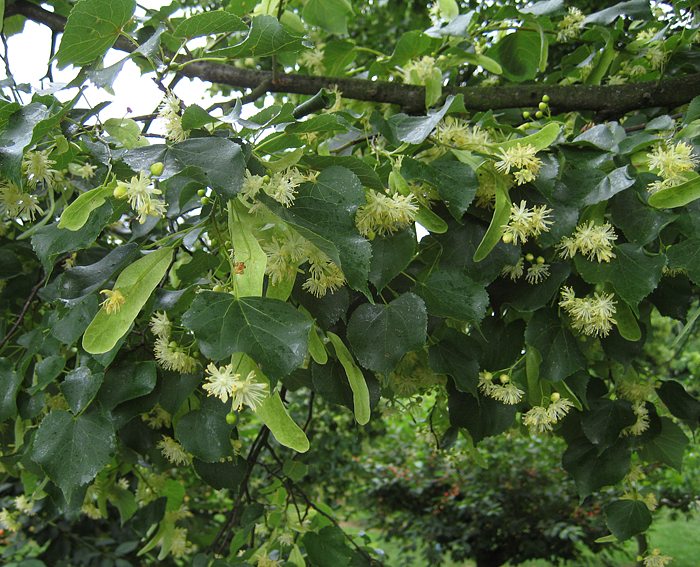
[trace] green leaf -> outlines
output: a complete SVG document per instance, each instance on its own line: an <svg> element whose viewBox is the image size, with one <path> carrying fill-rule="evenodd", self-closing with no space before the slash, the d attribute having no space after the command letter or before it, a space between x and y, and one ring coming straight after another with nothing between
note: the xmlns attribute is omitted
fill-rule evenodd
<svg viewBox="0 0 700 567"><path fill-rule="evenodd" d="M204 109L198 105L194 104L186 108L182 115L182 129L189 130L199 129L205 126L205 125L214 123L217 119L213 117Z"/></svg>
<svg viewBox="0 0 700 567"><path fill-rule="evenodd" d="M697 426L700 419L700 402L694 397L687 393L683 385L675 380L664 380L657 392L659 396L671 413L676 417L690 423L693 427Z"/></svg>
<svg viewBox="0 0 700 567"><path fill-rule="evenodd" d="M431 51L437 42L437 40L418 30L411 30L402 34L397 42L391 57L387 63L390 66L403 66L411 60L426 54Z"/></svg>
<svg viewBox="0 0 700 567"><path fill-rule="evenodd" d="M267 256L260 245L254 233L255 225L254 217L247 211L244 205L237 200L230 200L228 206L228 220L229 232L233 246L235 262L242 262L244 266L242 273L232 275L235 294L240 297L251 296L258 297L262 296L264 277L267 264Z"/></svg>
<svg viewBox="0 0 700 567"><path fill-rule="evenodd" d="M550 122L537 132L524 137L511 139L492 146L505 150L519 146L530 145L534 147L537 151L541 151L552 145L558 137L561 131L561 126L555 122Z"/></svg>
<svg viewBox="0 0 700 567"><path fill-rule="evenodd" d="M370 266L371 248L369 242L359 235L355 226L354 217L359 206L365 203L365 195L360 181L355 174L343 167L333 166L322 171L315 183L305 183L300 186L293 206L288 208L270 199L265 201L270 209L328 255L342 270L350 286L359 291L367 291L367 280Z"/></svg>
<svg viewBox="0 0 700 567"><path fill-rule="evenodd" d="M477 386L480 367L479 359L480 351L478 344L470 337L453 329L447 328L437 344L430 347L429 354L430 367L438 373L451 375L458 390L476 396L478 395Z"/></svg>
<svg viewBox="0 0 700 567"><path fill-rule="evenodd" d="M313 361L320 365L325 365L328 360L328 354L322 341L318 334L316 325L312 325L309 335L309 353Z"/></svg>
<svg viewBox="0 0 700 567"><path fill-rule="evenodd" d="M677 215L670 212L657 210L645 204L639 192L634 190L622 191L611 200L610 208L614 225L621 230L628 240L643 246L655 240L663 229L677 218Z"/></svg>
<svg viewBox="0 0 700 567"><path fill-rule="evenodd" d="M643 532L651 525L652 519L651 513L645 504L639 500L621 499L608 504L605 508L606 524L618 541L624 541L635 535Z"/></svg>
<svg viewBox="0 0 700 567"><path fill-rule="evenodd" d="M280 397L279 393L275 391L263 401L262 405L256 409L255 413L263 422L268 427L275 438L281 445L288 447L300 453L304 453L308 451L310 445L305 433L292 419L286 409Z"/></svg>
<svg viewBox="0 0 700 567"><path fill-rule="evenodd" d="M72 231L76 231L82 228L86 223L92 211L102 206L107 198L111 196L114 188L113 184L96 188L81 194L67 207L63 211L58 226L59 229L66 229Z"/></svg>
<svg viewBox="0 0 700 567"><path fill-rule="evenodd" d="M185 414L175 423L174 428L175 437L187 451L202 461L209 463L213 463L233 454L230 438L233 427L227 423L225 417L229 410L229 406L223 403L217 398L207 397L202 400L200 408Z"/></svg>
<svg viewBox="0 0 700 567"><path fill-rule="evenodd" d="M9 360L5 358L0 358L0 423L8 419L13 418L17 415L16 397L23 380L22 374L15 371L12 366Z"/></svg>
<svg viewBox="0 0 700 567"><path fill-rule="evenodd" d="M363 186L383 191L385 189L384 185L377 174L371 166L358 158L351 156L325 156L312 154L303 156L300 161L305 164L314 169L321 170L334 166L340 166L353 172L358 178Z"/></svg>
<svg viewBox="0 0 700 567"><path fill-rule="evenodd" d="M630 452L624 441L619 441L614 445L602 451L595 445L591 443L585 438L578 438L571 441L562 458L562 464L564 468L575 480L580 497L583 498L603 486L616 484L622 480L629 470L630 466Z"/></svg>
<svg viewBox="0 0 700 567"><path fill-rule="evenodd" d="M65 358L59 355L52 355L45 358L35 365L36 383L28 390L32 394L43 389L48 385L53 382L55 378L59 375L65 366L66 361Z"/></svg>
<svg viewBox="0 0 700 567"><path fill-rule="evenodd" d="M209 11L195 14L188 17L178 24L173 33L173 37L191 39L197 37L225 33L229 33L246 30L248 28L241 19L237 16L228 11L220 10Z"/></svg>
<svg viewBox="0 0 700 567"><path fill-rule="evenodd" d="M372 305L365 303L359 306L351 315L347 328L347 337L354 353L362 366L369 369L386 375L393 370L404 355L423 346L426 340L427 316L424 301L412 293L405 293L387 304Z"/></svg>
<svg viewBox="0 0 700 567"><path fill-rule="evenodd" d="M189 167L195 168L208 180L208 184L225 200L232 199L240 191L243 181L245 169L245 159L239 145L225 138L212 137L190 139L173 145L167 152L164 161L166 167L163 175L167 178L178 173L183 169Z"/></svg>
<svg viewBox="0 0 700 567"><path fill-rule="evenodd" d="M103 308L99 311L86 330L82 340L83 349L92 354L100 354L109 352L128 331L131 325L167 271L170 264L173 252L172 248L162 248L141 258L122 271L116 280L113 290L121 293L125 301L118 312L110 314Z"/></svg>
<svg viewBox="0 0 700 567"><path fill-rule="evenodd" d="M506 188L497 183L495 193L495 207L493 216L488 228L483 238L474 253L473 258L473 262L479 262L486 258L501 240L504 230L504 226L506 226L510 217L511 201Z"/></svg>
<svg viewBox="0 0 700 567"><path fill-rule="evenodd" d="M464 428L468 430L474 442L477 443L487 437L497 435L507 430L512 426L517 409L515 405L503 404L489 397L476 396L466 393L461 393L448 387L449 396L448 400L449 416L451 425Z"/></svg>
<svg viewBox="0 0 700 567"><path fill-rule="evenodd" d="M642 335L641 330L637 322L636 317L627 303L623 301L619 301L616 305L616 311L615 315L616 325L621 336L627 340L635 342L641 339Z"/></svg>
<svg viewBox="0 0 700 567"><path fill-rule="evenodd" d="M633 308L656 288L662 276L662 271L667 259L662 255L648 255L641 246L630 243L624 243L614 248L616 257L608 263L599 263L586 260L579 256L575 257L575 265L584 280L591 284L611 282L617 294Z"/></svg>
<svg viewBox="0 0 700 567"><path fill-rule="evenodd" d="M593 23L605 25L611 24L617 18L624 15L630 16L635 19L644 20L650 17L650 4L645 0L629 0L618 3L612 6L586 16L585 23Z"/></svg>
<svg viewBox="0 0 700 567"><path fill-rule="evenodd" d="M504 37L492 48L486 54L500 63L504 77L511 81L521 82L533 79L537 74L541 57L542 44L538 32L519 30Z"/></svg>
<svg viewBox="0 0 700 567"><path fill-rule="evenodd" d="M353 397L353 404L355 419L361 426L369 422L371 411L369 393L368 387L362 372L355 362L350 352L340 338L332 332L328 332L327 335L334 347L336 355L344 369L349 382Z"/></svg>
<svg viewBox="0 0 700 567"><path fill-rule="evenodd" d="M452 109L453 105L457 108L463 104L461 94L458 98L450 94L442 107L438 110L429 110L426 116L410 116L404 113L398 113L390 117L387 122L395 137L400 141L412 144L419 144L425 141L445 115Z"/></svg>
<svg viewBox="0 0 700 567"><path fill-rule="evenodd" d="M350 566L355 554L353 550L347 545L345 535L340 528L333 526L325 526L319 533L312 532L308 532L303 536L302 541L306 550L310 564L316 567L343 567Z"/></svg>
<svg viewBox="0 0 700 567"><path fill-rule="evenodd" d="M589 441L602 448L606 448L612 445L619 437L623 429L635 423L636 417L629 402L622 400L613 400L603 399L596 402L589 411L583 414L581 420L582 429Z"/></svg>
<svg viewBox="0 0 700 567"><path fill-rule="evenodd" d="M80 0L73 8L67 20L56 57L59 70L69 65L82 66L89 64L105 54L114 44L126 23L130 20L136 7L136 0Z"/></svg>
<svg viewBox="0 0 700 567"><path fill-rule="evenodd" d="M32 448L31 459L43 468L47 475L62 491L67 501L83 486L92 481L96 476L109 462L115 450L116 442L113 427L107 418L98 414L84 414L74 418L65 410L54 410L42 420L37 431Z"/></svg>
<svg viewBox="0 0 700 567"><path fill-rule="evenodd" d="M157 378L156 365L154 361L131 363L116 367L112 366L106 373L101 387L98 394L98 401L107 409L111 410L126 401L146 395L153 391L156 385Z"/></svg>
<svg viewBox="0 0 700 567"><path fill-rule="evenodd" d="M438 161L427 164L406 156L402 162L401 173L406 180L418 180L426 182L434 186L438 191L440 197L456 220L460 220L473 200L479 185L476 174L472 168L465 164L455 161Z"/></svg>
<svg viewBox="0 0 700 567"><path fill-rule="evenodd" d="M657 191L650 196L648 201L651 206L658 208L674 208L684 206L700 198L700 175L694 173L688 176L688 180L678 185Z"/></svg>
<svg viewBox="0 0 700 567"><path fill-rule="evenodd" d="M108 134L120 142L123 147L130 149L149 145L147 139L142 135L141 128L138 123L131 119L125 118L110 118L105 121L103 125Z"/></svg>
<svg viewBox="0 0 700 567"><path fill-rule="evenodd" d="M578 346L578 342L564 326L555 312L547 309L541 309L536 311L528 323L525 335L526 344L533 346L538 350L542 358L540 369L540 375L554 382L562 380L572 375L577 371L586 367L586 361Z"/></svg>
<svg viewBox="0 0 700 567"><path fill-rule="evenodd" d="M377 237L371 242L372 253L369 276L369 281L373 283L379 292L407 267L413 258L416 250L416 233L411 229L407 229L386 237Z"/></svg>
<svg viewBox="0 0 700 567"><path fill-rule="evenodd" d="M416 291L424 300L429 314L442 317L448 317L467 322L478 323L485 315L489 300L488 295L483 285L473 281L464 270L453 268L441 268L434 270L426 280L419 283Z"/></svg>
<svg viewBox="0 0 700 567"><path fill-rule="evenodd" d="M696 285L700 285L700 238L696 237L692 237L671 246L666 250L669 268L674 269L686 270L690 278Z"/></svg>
<svg viewBox="0 0 700 567"><path fill-rule="evenodd" d="M237 490L245 476L246 470L246 465L244 460L237 457L233 461L208 463L194 458L194 470L205 483L217 490L226 489L233 490Z"/></svg>
<svg viewBox="0 0 700 567"><path fill-rule="evenodd" d="M233 46L210 51L207 56L216 57L239 58L248 57L266 57L277 53L290 51L297 52L302 49L301 36L293 34L278 21L275 17L267 15L262 15L253 17L249 32L246 38L238 44Z"/></svg>
<svg viewBox="0 0 700 567"><path fill-rule="evenodd" d="M46 106L37 102L33 102L11 114L0 136L0 174L4 177L19 184L21 180L21 165L24 149L31 143L35 126L50 115Z"/></svg>
<svg viewBox="0 0 700 567"><path fill-rule="evenodd" d="M330 33L339 34L348 34L347 24L348 20L353 14L352 5L349 0L308 0L304 6L301 16L308 24L320 27Z"/></svg>
<svg viewBox="0 0 700 567"><path fill-rule="evenodd" d="M88 367L82 366L69 372L60 386L61 391L65 397L71 411L75 415L79 414L88 406L95 396L102 385L104 373L93 373Z"/></svg>
<svg viewBox="0 0 700 567"><path fill-rule="evenodd" d="M689 442L688 438L680 427L669 418L665 417L661 417L661 432L650 440L638 451L641 458L648 462L660 462L672 467L681 472L682 466L682 460Z"/></svg>
<svg viewBox="0 0 700 567"><path fill-rule="evenodd" d="M289 304L275 299L252 297L236 299L229 294L205 291L197 295L190 308L183 316L183 324L195 334L202 352L207 358L217 361L237 352L244 352L252 357L260 366L265 374L275 379L285 376L301 365L307 353L308 337L311 321Z"/></svg>

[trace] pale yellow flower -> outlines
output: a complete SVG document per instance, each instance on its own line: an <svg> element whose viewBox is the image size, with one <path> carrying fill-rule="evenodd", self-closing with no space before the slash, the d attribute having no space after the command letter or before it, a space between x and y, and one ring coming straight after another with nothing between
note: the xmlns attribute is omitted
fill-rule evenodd
<svg viewBox="0 0 700 567"><path fill-rule="evenodd" d="M119 312L126 300L120 290L108 290L106 289L99 292L107 297L101 304L102 307L107 314L114 314Z"/></svg>
<svg viewBox="0 0 700 567"><path fill-rule="evenodd" d="M157 445L163 455L169 462L178 466L189 464L190 460L191 460L189 455L179 443L169 436L163 435L161 440Z"/></svg>

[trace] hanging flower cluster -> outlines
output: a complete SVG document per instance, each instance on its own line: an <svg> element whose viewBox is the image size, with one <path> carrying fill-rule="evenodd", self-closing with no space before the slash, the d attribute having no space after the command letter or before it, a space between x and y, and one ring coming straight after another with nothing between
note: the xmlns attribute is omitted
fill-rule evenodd
<svg viewBox="0 0 700 567"><path fill-rule="evenodd" d="M550 397L550 402L547 407L541 406L535 406L523 415L523 424L528 427L531 433L545 433L553 430L553 426L561 420L569 411L574 406L572 402L566 398L562 398L559 393L555 392Z"/></svg>
<svg viewBox="0 0 700 567"><path fill-rule="evenodd" d="M515 405L521 401L525 392L517 387L511 380L509 375L504 373L498 377L498 384L494 380L492 372L479 372L478 388L483 394L496 400L504 404L511 405Z"/></svg>
<svg viewBox="0 0 700 567"><path fill-rule="evenodd" d="M575 7L569 7L567 14L564 17L558 24L557 29L557 40L560 42L566 42L578 37L584 25L585 17L581 10Z"/></svg>
<svg viewBox="0 0 700 567"><path fill-rule="evenodd" d="M526 201L522 200L519 205L513 204L511 206L508 224L503 226L504 232L502 239L505 243L511 243L516 245L520 243L525 243L531 237L536 237L544 232L548 232L553 222L550 218L552 210L545 205L535 206L528 209Z"/></svg>
<svg viewBox="0 0 700 567"><path fill-rule="evenodd" d="M560 255L564 258L571 258L578 252L585 256L588 260L593 261L594 259L598 262L608 262L615 257L613 250L613 244L617 238L613 227L608 223L597 225L592 221L587 221L577 226L574 235L562 238L561 242L557 245L557 249Z"/></svg>
<svg viewBox="0 0 700 567"><path fill-rule="evenodd" d="M149 324L152 332L157 337L154 346L154 354L157 361L164 369L183 373L193 373L197 368L197 360L191 356L185 348L179 345L176 341L170 340L171 337L172 325L165 312L157 312L151 318Z"/></svg>
<svg viewBox="0 0 700 567"><path fill-rule="evenodd" d="M162 217L167 209L166 204L164 200L158 197L162 192L154 183L149 174L142 170L137 176L133 176L129 182L117 181L117 186L114 190L114 197L120 199L127 199L128 203L137 214L139 223L144 224L148 216Z"/></svg>
<svg viewBox="0 0 700 567"><path fill-rule="evenodd" d="M584 335L600 337L607 336L616 322L613 316L616 312L614 295L601 292L594 292L593 297L577 298L571 287L566 286L561 289L561 299L559 304L570 316L573 329Z"/></svg>
<svg viewBox="0 0 700 567"><path fill-rule="evenodd" d="M542 166L542 161L536 157L537 149L530 144L525 144L517 143L516 145L503 149L499 149L499 160L495 164L496 169L502 173L508 174L512 173L517 185L522 185L535 180Z"/></svg>
<svg viewBox="0 0 700 567"><path fill-rule="evenodd" d="M234 411L239 411L244 405L255 411L267 396L268 390L268 384L256 381L256 375L254 371L250 371L245 379L241 379L241 375L235 372L231 364L218 367L211 362L206 369L206 382L203 388L208 394L217 397L224 403L228 401L229 396L232 400L232 407Z"/></svg>
<svg viewBox="0 0 700 567"><path fill-rule="evenodd" d="M166 128L166 138L174 142L183 142L189 135L189 130L185 130L182 125L181 108L181 100L171 92L168 92L165 97L159 108L159 117L164 119Z"/></svg>
<svg viewBox="0 0 700 567"><path fill-rule="evenodd" d="M648 160L649 168L663 179L651 183L648 187L649 193L654 193L660 190L676 186L686 181L686 174L693 171L700 161L700 158L694 154L693 147L689 144L685 142L679 142L674 145L669 143L657 145L647 156Z"/></svg>
<svg viewBox="0 0 700 567"><path fill-rule="evenodd" d="M398 193L388 194L370 190L366 192L366 204L359 207L356 213L355 222L358 231L364 236L372 238L375 234L384 236L393 233L409 226L414 222L418 209L415 198L412 194L404 195Z"/></svg>

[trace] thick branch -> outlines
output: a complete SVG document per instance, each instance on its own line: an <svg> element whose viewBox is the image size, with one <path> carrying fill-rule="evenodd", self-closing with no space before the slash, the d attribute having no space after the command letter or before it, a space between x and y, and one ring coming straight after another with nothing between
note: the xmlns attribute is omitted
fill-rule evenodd
<svg viewBox="0 0 700 567"><path fill-rule="evenodd" d="M606 116L616 116L632 110L653 107L674 107L687 103L700 93L700 73L657 81L619 85L594 86L584 85L563 86L535 84L495 87L448 87L444 89L445 94L463 94L466 109L472 111L537 106L544 94L550 95L552 109L557 112L595 110ZM213 62L195 62L186 64L179 71L182 75L234 87L255 89L265 83L268 92L313 95L323 88L329 89L337 86L345 98L380 103L396 104L409 111L419 111L424 108L425 87L365 79L285 74L274 74L270 71L251 70ZM65 19L25 0L19 0L6 8L6 16L20 14L32 20L46 25L55 31L61 31L65 24ZM127 52L135 48L126 41L120 38L113 47Z"/></svg>

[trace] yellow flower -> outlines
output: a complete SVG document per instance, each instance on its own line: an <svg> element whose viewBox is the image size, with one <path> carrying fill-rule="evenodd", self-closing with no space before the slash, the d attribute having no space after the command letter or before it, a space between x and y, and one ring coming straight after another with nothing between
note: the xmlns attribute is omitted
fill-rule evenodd
<svg viewBox="0 0 700 567"><path fill-rule="evenodd" d="M570 315L572 328L585 335L592 336L607 336L616 322L613 316L616 312L614 295L601 292L595 292L593 297L577 298L572 288L565 286L562 290L559 305Z"/></svg>
<svg viewBox="0 0 700 567"><path fill-rule="evenodd" d="M617 238L614 228L608 222L598 226L592 221L588 221L577 226L574 235L570 237L564 237L557 246L558 253L564 258L571 258L578 252L584 255L588 260L592 261L596 259L598 263L607 262L616 257L613 251L613 244Z"/></svg>
<svg viewBox="0 0 700 567"><path fill-rule="evenodd" d="M644 557L643 561L644 567L664 567L670 563L674 559L669 556L661 555L659 548L654 548L650 554Z"/></svg>
<svg viewBox="0 0 700 567"><path fill-rule="evenodd" d="M43 151L29 151L23 156L22 167L23 171L27 177L27 181L33 187L35 187L40 181L46 186L52 185L56 171L50 167L56 163L48 158L49 153L48 149Z"/></svg>
<svg viewBox="0 0 700 567"><path fill-rule="evenodd" d="M15 218L20 218L33 221L36 213L42 214L44 210L39 206L37 197L29 193L24 192L18 185L11 181L4 181L0 183L0 210L4 211L8 217Z"/></svg>
<svg viewBox="0 0 700 567"><path fill-rule="evenodd" d="M197 361L186 353L175 341L168 341L168 337L159 336L156 340L154 346L154 354L158 362L164 369L182 373L191 373L195 371L197 367Z"/></svg>
<svg viewBox="0 0 700 567"><path fill-rule="evenodd" d="M391 234L412 224L418 211L418 207L414 202L413 194L406 195L396 194L391 195L374 191L366 191L366 204L359 207L356 214L355 223L358 230L364 237L373 234L385 235Z"/></svg>
<svg viewBox="0 0 700 567"><path fill-rule="evenodd" d="M169 338L172 329L172 325L166 313L164 312L155 312L152 316L149 323L152 333L157 337L165 339Z"/></svg>
<svg viewBox="0 0 700 567"><path fill-rule="evenodd" d="M519 143L506 149L499 149L499 154L500 160L495 163L496 169L500 172L508 174L512 171L517 184L520 185L534 180L539 172L542 165L541 160L536 157L537 149L530 144L524 144Z"/></svg>
<svg viewBox="0 0 700 567"><path fill-rule="evenodd" d="M565 42L571 39L575 39L579 34L585 23L585 17L579 8L569 7L567 15L558 23L558 27L557 40L561 42Z"/></svg>
<svg viewBox="0 0 700 567"><path fill-rule="evenodd" d="M179 466L189 464L190 460L190 456L180 444L171 437L163 435L161 440L157 445L164 457L171 463Z"/></svg>
<svg viewBox="0 0 700 567"><path fill-rule="evenodd" d="M204 384L203 389L207 391L207 395L212 395L218 398L225 403L228 399L234 395L234 390L240 375L234 372L231 364L218 367L214 363L209 363L206 369L207 376L205 378L207 382Z"/></svg>
<svg viewBox="0 0 700 567"><path fill-rule="evenodd" d="M159 109L159 117L164 119L166 123L166 137L175 142L180 142L185 140L189 135L189 130L184 130L182 126L182 119L180 115L181 107L181 102L179 98L175 96L172 92L168 92Z"/></svg>
<svg viewBox="0 0 700 567"><path fill-rule="evenodd" d="M119 290L108 290L106 289L99 292L107 297L101 304L102 307L108 315L118 313L125 302L125 298Z"/></svg>
<svg viewBox="0 0 700 567"><path fill-rule="evenodd" d="M254 371L250 371L245 379L241 380L240 375L236 374L233 385L232 402L232 407L235 411L239 411L244 405L255 411L262 403L268 394L268 384L255 381L256 375Z"/></svg>

